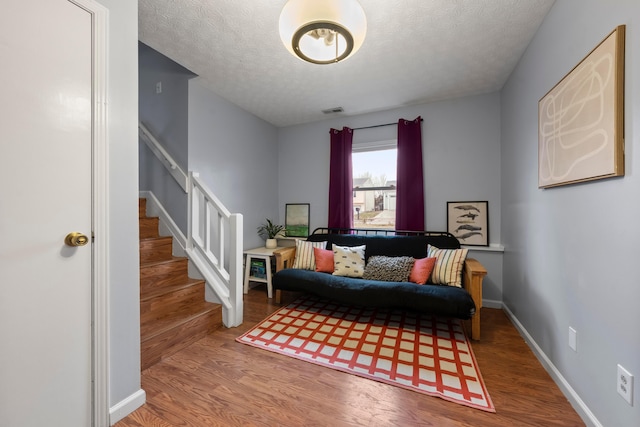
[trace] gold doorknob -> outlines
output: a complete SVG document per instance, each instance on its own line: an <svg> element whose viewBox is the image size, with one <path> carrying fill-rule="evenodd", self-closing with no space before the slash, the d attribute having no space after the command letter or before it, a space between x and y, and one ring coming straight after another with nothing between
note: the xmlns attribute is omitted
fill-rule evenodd
<svg viewBox="0 0 640 427"><path fill-rule="evenodd" d="M81 233L77 232L70 232L65 238L65 244L69 246L83 246L87 244L89 240L87 236Z"/></svg>

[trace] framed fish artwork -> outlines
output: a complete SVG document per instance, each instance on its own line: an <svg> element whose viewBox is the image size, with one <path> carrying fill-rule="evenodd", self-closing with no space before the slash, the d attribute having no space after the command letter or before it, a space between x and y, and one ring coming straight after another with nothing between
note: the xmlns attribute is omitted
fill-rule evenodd
<svg viewBox="0 0 640 427"><path fill-rule="evenodd" d="M447 202L447 231L452 234L459 240L461 245L476 246L489 246L489 240L488 201L473 201L471 202Z"/></svg>

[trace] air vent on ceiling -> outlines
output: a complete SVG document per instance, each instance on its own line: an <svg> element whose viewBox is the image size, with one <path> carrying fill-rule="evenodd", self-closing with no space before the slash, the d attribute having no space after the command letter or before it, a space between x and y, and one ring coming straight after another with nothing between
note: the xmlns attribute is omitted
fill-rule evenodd
<svg viewBox="0 0 640 427"><path fill-rule="evenodd" d="M335 107L333 108L322 110L322 113L327 114L331 114L344 112L344 109L341 107Z"/></svg>

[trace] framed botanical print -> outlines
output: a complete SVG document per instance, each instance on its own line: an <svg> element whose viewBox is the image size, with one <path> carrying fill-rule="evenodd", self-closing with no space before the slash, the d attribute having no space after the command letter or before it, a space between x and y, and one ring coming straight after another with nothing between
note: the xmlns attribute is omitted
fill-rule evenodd
<svg viewBox="0 0 640 427"><path fill-rule="evenodd" d="M286 236L291 237L307 237L309 234L310 212L310 203L304 203L302 204L286 204L285 219Z"/></svg>

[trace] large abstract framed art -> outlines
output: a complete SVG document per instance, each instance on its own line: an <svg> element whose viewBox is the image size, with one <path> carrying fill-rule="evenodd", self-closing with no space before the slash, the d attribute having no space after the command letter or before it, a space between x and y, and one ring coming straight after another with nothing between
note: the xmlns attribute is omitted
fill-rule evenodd
<svg viewBox="0 0 640 427"><path fill-rule="evenodd" d="M624 63L625 25L618 27L612 32L539 101L538 154L538 187L545 188L624 175Z"/></svg>

